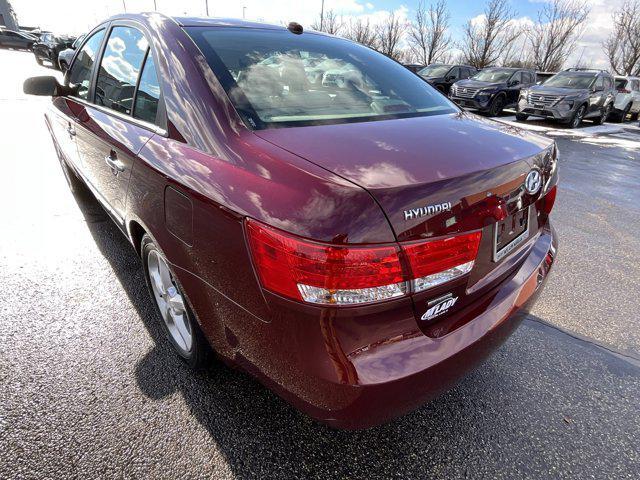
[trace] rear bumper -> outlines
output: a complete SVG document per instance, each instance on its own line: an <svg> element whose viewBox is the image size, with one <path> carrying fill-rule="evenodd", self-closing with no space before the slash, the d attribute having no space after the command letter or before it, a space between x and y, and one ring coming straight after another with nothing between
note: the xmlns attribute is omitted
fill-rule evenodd
<svg viewBox="0 0 640 480"><path fill-rule="evenodd" d="M226 333L238 347L226 360L249 372L296 407L317 420L337 428L352 429L368 428L395 418L422 405L456 382L462 376L480 363L509 336L527 314L546 280L556 253L556 239L552 228L547 226L533 242L527 246L523 259L515 271L483 297L474 308L480 313L462 326L439 338L428 337L417 328L413 310L408 303L390 306L388 312L369 313L361 311L349 317L327 314L313 316L305 314L303 310L291 311L294 307L279 309L277 299L267 298L275 313L268 322L242 321L242 326ZM363 337L368 339L366 348L353 348Z"/></svg>

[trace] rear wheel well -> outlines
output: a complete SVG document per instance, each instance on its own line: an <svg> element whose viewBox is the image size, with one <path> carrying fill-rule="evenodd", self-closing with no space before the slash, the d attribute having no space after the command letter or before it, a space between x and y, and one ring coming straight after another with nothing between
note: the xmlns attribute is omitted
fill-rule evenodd
<svg viewBox="0 0 640 480"><path fill-rule="evenodd" d="M143 237L146 232L140 224L135 221L131 221L129 225L129 233L131 241L135 249L139 256L141 255L141 242Z"/></svg>

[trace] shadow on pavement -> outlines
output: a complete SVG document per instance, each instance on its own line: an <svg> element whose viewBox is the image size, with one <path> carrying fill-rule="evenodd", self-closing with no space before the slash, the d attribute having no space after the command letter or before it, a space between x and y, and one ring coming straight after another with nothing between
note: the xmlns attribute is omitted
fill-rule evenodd
<svg viewBox="0 0 640 480"><path fill-rule="evenodd" d="M318 424L296 411L249 376L216 363L208 371L193 373L171 351L147 292L139 260L134 250L89 193L80 192L76 198L98 247L110 264L156 345L135 367L137 383L142 392L151 399L161 399L178 391L190 407L191 413L208 432L222 452L229 467L237 477L289 478L328 477L497 477L556 475L562 471L578 476L615 471L621 476L638 468L632 464L625 465L625 456L639 445L638 379L640 370L614 356L534 321L529 321L491 358L454 388L418 410L389 424L366 431L350 432L335 431Z"/></svg>

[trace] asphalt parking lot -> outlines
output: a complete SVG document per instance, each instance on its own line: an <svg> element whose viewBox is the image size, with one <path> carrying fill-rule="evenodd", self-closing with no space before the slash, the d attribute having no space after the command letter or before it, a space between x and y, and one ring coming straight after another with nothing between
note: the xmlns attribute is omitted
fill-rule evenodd
<svg viewBox="0 0 640 480"><path fill-rule="evenodd" d="M320 426L293 409L249 376L217 364L195 375L171 352L153 312L135 252L90 196L69 194L42 117L45 99L28 99L20 93L24 77L53 72L36 65L30 53L0 51L0 137L3 186L0 190L0 280L3 286L0 296L0 478L144 477L149 478L624 478L640 479L640 180L640 128L610 124L573 131L533 120L523 126L556 138L561 152L561 184L553 216L560 239L560 255L547 287L529 319L501 349L453 389L413 413L384 426L361 432L339 432ZM508 112L499 121L513 122Z"/></svg>

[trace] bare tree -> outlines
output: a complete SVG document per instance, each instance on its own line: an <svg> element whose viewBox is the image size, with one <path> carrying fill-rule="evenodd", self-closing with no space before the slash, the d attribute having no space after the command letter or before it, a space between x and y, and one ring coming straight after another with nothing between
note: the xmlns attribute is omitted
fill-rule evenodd
<svg viewBox="0 0 640 480"><path fill-rule="evenodd" d="M613 13L613 31L608 39L603 42L603 47L608 58L611 68L616 74L623 75L640 75L640 0L627 0L620 8Z"/></svg>
<svg viewBox="0 0 640 480"><path fill-rule="evenodd" d="M557 71L561 68L572 51L581 33L581 28L589 17L590 9L584 0L554 0L545 4L539 13L537 20L527 33L531 57L535 68L542 71Z"/></svg>
<svg viewBox="0 0 640 480"><path fill-rule="evenodd" d="M355 20L351 19L344 35L347 38L370 47L375 48L377 44L377 38L376 31L370 23L369 18L365 21L360 18Z"/></svg>
<svg viewBox="0 0 640 480"><path fill-rule="evenodd" d="M463 38L461 46L465 62L478 68L482 68L494 64L506 54L523 31L512 24L516 13L510 8L508 0L489 0L482 19L475 21L470 20L464 25Z"/></svg>
<svg viewBox="0 0 640 480"><path fill-rule="evenodd" d="M342 17L338 17L338 16L333 10L329 10L323 14L322 22L320 19L314 21L311 27L317 31L322 31L329 34L333 35L337 35L343 30L344 24Z"/></svg>
<svg viewBox="0 0 640 480"><path fill-rule="evenodd" d="M428 65L437 61L442 61L447 54L451 41L451 37L448 33L450 17L445 0L439 0L434 4L430 4L428 10L423 0L420 0L415 15L414 19L410 26L409 32L408 43L414 58L417 62L424 65Z"/></svg>
<svg viewBox="0 0 640 480"><path fill-rule="evenodd" d="M386 55L399 61L405 59L406 54L401 48L401 42L406 30L406 25L395 12L391 12L387 16L376 28L377 44L377 50Z"/></svg>

